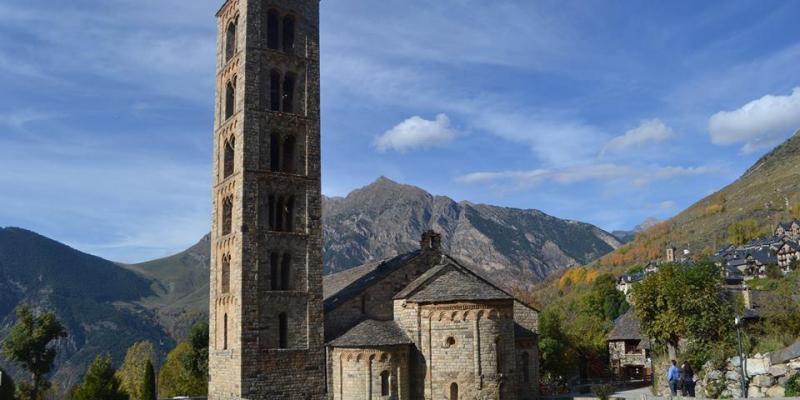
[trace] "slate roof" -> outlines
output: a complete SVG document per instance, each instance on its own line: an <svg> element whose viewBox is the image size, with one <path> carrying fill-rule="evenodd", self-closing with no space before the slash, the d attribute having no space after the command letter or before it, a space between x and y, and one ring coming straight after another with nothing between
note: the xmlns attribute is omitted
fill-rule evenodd
<svg viewBox="0 0 800 400"><path fill-rule="evenodd" d="M649 340L642 335L640 329L640 323L632 308L618 318L614 322L614 326L608 337L608 341L637 340L643 341L640 345L644 348L649 348Z"/></svg>
<svg viewBox="0 0 800 400"><path fill-rule="evenodd" d="M501 289L469 268L463 266L449 256L443 256L443 263L432 268L427 271L411 283L393 298L398 299L406 299L416 302L441 302L465 300L513 300L513 296Z"/></svg>
<svg viewBox="0 0 800 400"><path fill-rule="evenodd" d="M422 251L418 250L412 252L403 254L387 260L365 264L361 266L326 277L323 282L324 308L325 313L331 311L340 304L360 295L364 289L381 280L393 272L407 264L411 260L419 255Z"/></svg>
<svg viewBox="0 0 800 400"><path fill-rule="evenodd" d="M328 346L335 347L344 347L346 348L361 347L391 346L413 344L411 340L394 321L365 320L354 327L342 335L328 343Z"/></svg>

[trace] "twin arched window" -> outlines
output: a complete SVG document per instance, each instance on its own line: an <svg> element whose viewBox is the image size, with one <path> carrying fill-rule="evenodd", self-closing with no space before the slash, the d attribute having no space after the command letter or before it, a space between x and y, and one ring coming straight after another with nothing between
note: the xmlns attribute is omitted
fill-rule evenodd
<svg viewBox="0 0 800 400"><path fill-rule="evenodd" d="M279 232L290 232L294 231L294 224L295 202L294 196L286 196L268 195L268 207L267 211L268 215L268 225L270 231Z"/></svg>
<svg viewBox="0 0 800 400"><path fill-rule="evenodd" d="M287 135L283 137L277 133L272 133L270 136L270 170L274 172L278 172L295 173L296 168L295 165L296 140L293 134Z"/></svg>
<svg viewBox="0 0 800 400"><path fill-rule="evenodd" d="M285 52L289 53L293 52L295 46L296 28L295 18L290 15L285 16L281 19L277 10L272 9L267 12L266 22L267 48L274 50L281 50L279 47Z"/></svg>
<svg viewBox="0 0 800 400"><path fill-rule="evenodd" d="M295 98L297 75L291 72L288 72L282 75L279 71L274 69L269 71L268 77L263 77L264 82L269 82L269 87L264 89L265 95L269 92L268 105L269 111L293 113L295 108ZM267 103L266 98L263 103Z"/></svg>
<svg viewBox="0 0 800 400"><path fill-rule="evenodd" d="M270 288L274 291L283 291L292 290L292 280L291 271L292 257L290 253L285 253L281 254L273 251L270 255Z"/></svg>

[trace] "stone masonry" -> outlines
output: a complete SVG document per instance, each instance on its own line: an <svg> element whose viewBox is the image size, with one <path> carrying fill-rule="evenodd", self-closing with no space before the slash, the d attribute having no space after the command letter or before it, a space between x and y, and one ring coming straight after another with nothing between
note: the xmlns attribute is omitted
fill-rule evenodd
<svg viewBox="0 0 800 400"><path fill-rule="evenodd" d="M325 393L321 236L319 47L319 0L227 0L217 14L218 39L214 134L212 248L210 287L210 313L209 398L214 400L265 399L324 399Z"/></svg>

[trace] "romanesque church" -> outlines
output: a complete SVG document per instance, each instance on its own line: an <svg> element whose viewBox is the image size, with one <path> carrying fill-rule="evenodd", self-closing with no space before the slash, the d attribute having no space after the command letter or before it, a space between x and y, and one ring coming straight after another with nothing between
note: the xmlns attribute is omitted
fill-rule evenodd
<svg viewBox="0 0 800 400"><path fill-rule="evenodd" d="M538 384L537 310L519 301L474 269L443 253L440 235L432 231L422 234L419 250L323 277L321 203L319 0L227 0L217 13L218 33L214 135L212 245L210 299L209 400L432 399L536 399Z"/></svg>

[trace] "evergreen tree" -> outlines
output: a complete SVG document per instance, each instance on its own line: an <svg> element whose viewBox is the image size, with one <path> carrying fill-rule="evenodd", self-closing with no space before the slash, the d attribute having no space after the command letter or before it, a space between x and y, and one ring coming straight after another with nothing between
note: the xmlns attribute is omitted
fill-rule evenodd
<svg viewBox="0 0 800 400"><path fill-rule="evenodd" d="M207 380L208 372L208 356L209 334L209 325L203 321L194 325L191 331L189 341L191 346L191 350L183 360L185 368L192 373L194 377L203 380Z"/></svg>
<svg viewBox="0 0 800 400"><path fill-rule="evenodd" d="M156 381L153 365L149 360L146 365L140 391L141 395L141 400L157 400Z"/></svg>
<svg viewBox="0 0 800 400"><path fill-rule="evenodd" d="M46 374L51 371L57 351L50 343L56 340L67 336L65 328L52 312L46 312L36 315L29 305L21 304L16 309L17 320L2 344L2 351L4 356L11 361L17 363L31 374L31 382L21 382L17 388L19 400L39 400L50 386L50 382L45 379Z"/></svg>
<svg viewBox="0 0 800 400"><path fill-rule="evenodd" d="M187 370L185 360L190 357L193 350L189 342L181 342L168 354L164 364L159 371L158 380L158 386L159 396L167 398L181 396L206 396L208 383L206 378L199 378L188 369Z"/></svg>
<svg viewBox="0 0 800 400"><path fill-rule="evenodd" d="M11 376L7 373L4 370L0 369L0 400L14 400L15 389L15 385L13 380Z"/></svg>
<svg viewBox="0 0 800 400"><path fill-rule="evenodd" d="M72 400L127 400L129 396L121 389L119 380L115 375L115 370L112 365L112 361L109 354L97 356L88 369L83 383L73 391Z"/></svg>

